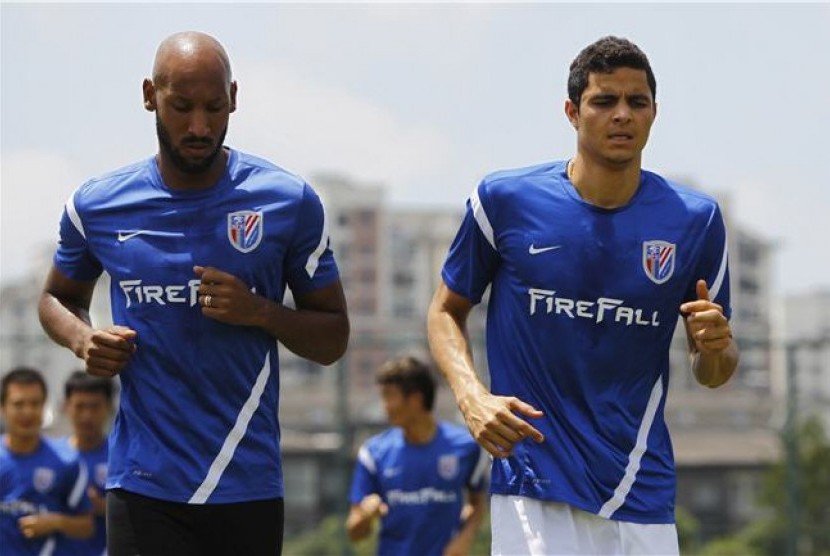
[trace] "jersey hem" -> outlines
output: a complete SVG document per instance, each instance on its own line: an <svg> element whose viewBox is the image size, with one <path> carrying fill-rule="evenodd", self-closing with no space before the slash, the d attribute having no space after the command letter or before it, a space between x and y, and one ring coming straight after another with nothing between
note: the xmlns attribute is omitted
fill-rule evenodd
<svg viewBox="0 0 830 556"><path fill-rule="evenodd" d="M599 506L594 506L584 502L567 498L567 497L554 495L548 496L536 496L526 492L521 492L520 488L500 488L491 486L490 493L492 495L518 496L537 500L543 502L554 502L563 503L583 511L599 516ZM649 514L622 512L618 510L611 515L608 519L615 521L628 522L642 524L675 524L675 519L674 514Z"/></svg>
<svg viewBox="0 0 830 556"><path fill-rule="evenodd" d="M284 498L284 492L282 488L276 487L270 493L265 489L260 488L255 491L212 493L207 501L202 504L190 504L194 505L201 505L235 503ZM188 493L172 493L167 490L134 485L127 482L119 482L111 484L107 483L106 490L122 489L130 493L175 503L188 503L196 489Z"/></svg>

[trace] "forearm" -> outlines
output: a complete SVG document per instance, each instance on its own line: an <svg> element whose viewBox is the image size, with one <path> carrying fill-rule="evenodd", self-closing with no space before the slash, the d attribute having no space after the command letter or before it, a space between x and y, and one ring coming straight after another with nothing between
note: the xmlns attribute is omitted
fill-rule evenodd
<svg viewBox="0 0 830 556"><path fill-rule="evenodd" d="M362 540L370 535L373 529L374 515L366 512L356 505L350 511L346 523L347 534L350 541L355 542Z"/></svg>
<svg viewBox="0 0 830 556"><path fill-rule="evenodd" d="M456 537L466 544L469 547L481 525L484 515L483 495L482 500L478 502L469 505L471 509L460 530Z"/></svg>
<svg viewBox="0 0 830 556"><path fill-rule="evenodd" d="M465 325L460 320L438 307L431 307L428 316L428 338L430 349L437 366L448 382L459 406L463 411L465 405L479 393L486 390L475 371L470 344Z"/></svg>
<svg viewBox="0 0 830 556"><path fill-rule="evenodd" d="M260 307L253 318L253 324L269 333L295 354L323 365L330 365L342 356L347 346L349 334L349 323L346 314L342 312L331 312L316 310L292 309L275 302L262 298Z"/></svg>
<svg viewBox="0 0 830 556"><path fill-rule="evenodd" d="M43 328L51 339L60 345L70 349L77 357L82 357L81 351L86 340L93 331L88 310L84 307L68 302L63 302L49 292L44 292L40 298L38 306L39 319Z"/></svg>
<svg viewBox="0 0 830 556"><path fill-rule="evenodd" d="M709 353L696 351L690 354L692 369L697 381L701 384L708 387L713 388L719 387L727 382L735 372L739 358L738 351L735 345L734 340L730 340L729 345L723 350L716 353Z"/></svg>
<svg viewBox="0 0 830 556"><path fill-rule="evenodd" d="M94 522L91 514L76 515L58 514L58 518L57 530L67 536L76 539L86 539L92 536L94 532Z"/></svg>

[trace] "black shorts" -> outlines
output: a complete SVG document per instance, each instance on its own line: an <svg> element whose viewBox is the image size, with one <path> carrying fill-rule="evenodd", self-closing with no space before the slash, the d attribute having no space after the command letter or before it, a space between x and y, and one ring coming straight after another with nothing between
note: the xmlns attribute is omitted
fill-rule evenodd
<svg viewBox="0 0 830 556"><path fill-rule="evenodd" d="M237 503L197 505L164 501L117 489L107 492L107 546L109 556L199 556L206 555L227 556L244 555L249 556L277 556L281 554L283 537L284 503L282 498Z"/></svg>

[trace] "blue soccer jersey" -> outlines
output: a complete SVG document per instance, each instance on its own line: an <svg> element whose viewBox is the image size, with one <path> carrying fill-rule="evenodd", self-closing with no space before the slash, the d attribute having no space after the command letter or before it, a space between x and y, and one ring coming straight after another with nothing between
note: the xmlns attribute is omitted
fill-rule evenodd
<svg viewBox="0 0 830 556"><path fill-rule="evenodd" d="M53 262L60 271L76 280L92 280L105 270L111 275L112 322L137 330L136 351L120 375L122 386L120 405L110 438L108 489L120 488L146 496L177 502L200 503L229 503L278 497L284 495L279 450L277 340L261 329L226 324L203 315L198 300L199 281L193 265L212 266L236 276L260 296L281 303L287 285L295 295L326 287L339 279L331 249L322 204L313 190L299 178L259 158L230 149L226 172L214 187L196 191L171 190L163 182L154 157L85 183L68 200L61 223L61 241Z"/></svg>
<svg viewBox="0 0 830 556"><path fill-rule="evenodd" d="M381 520L378 554L391 556L414 555L423 556L440 555L461 526L460 516L464 501L465 488L475 491L482 489L489 458L478 446L464 427L439 421L436 434L429 443L421 445L406 442L402 429L397 427L389 429L367 440L359 450L350 495L350 503L357 504L369 494L379 494L388 507L388 513Z"/></svg>
<svg viewBox="0 0 830 556"><path fill-rule="evenodd" d="M527 439L515 446L513 456L494 461L491 492L561 502L608 518L641 523L673 523L674 517L675 475L672 448L663 415L669 376L669 347L682 302L696 299L695 281L705 279L714 301L730 316L729 280L725 229L717 202L705 195L676 185L650 172L642 171L638 190L626 206L607 210L584 202L568 178L564 161L497 173L486 177L469 198L465 219L451 247L441 276L450 290L477 303L490 285L486 338L492 393L518 397L544 412L544 417L529 421L546 436L542 445Z"/></svg>
<svg viewBox="0 0 830 556"><path fill-rule="evenodd" d="M18 556L48 554L75 554L60 549L61 536L56 534L26 540L21 531L18 521L21 517L49 512L76 515L91 511L90 501L86 494L88 479L87 469L79 459L77 452L58 441L42 438L36 450L29 454L16 454L9 451L4 438L0 442L0 553L4 556Z"/></svg>
<svg viewBox="0 0 830 556"><path fill-rule="evenodd" d="M58 544L58 551L79 556L106 556L106 524L104 515L94 515L95 529L92 537L84 540L62 537ZM104 498L107 475L108 449L108 442L106 438L98 447L88 451L78 450L80 460L84 463L89 475L88 485L93 488ZM67 450L75 450L68 436L60 440Z"/></svg>

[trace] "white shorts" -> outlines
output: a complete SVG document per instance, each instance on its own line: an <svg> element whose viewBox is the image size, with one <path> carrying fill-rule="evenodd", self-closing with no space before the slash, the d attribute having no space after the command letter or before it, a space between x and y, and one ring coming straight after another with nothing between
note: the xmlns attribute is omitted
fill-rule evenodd
<svg viewBox="0 0 830 556"><path fill-rule="evenodd" d="M602 555L679 555L679 549L677 532L674 524L643 524L606 519L562 503L542 501L521 496L491 495L492 556Z"/></svg>

